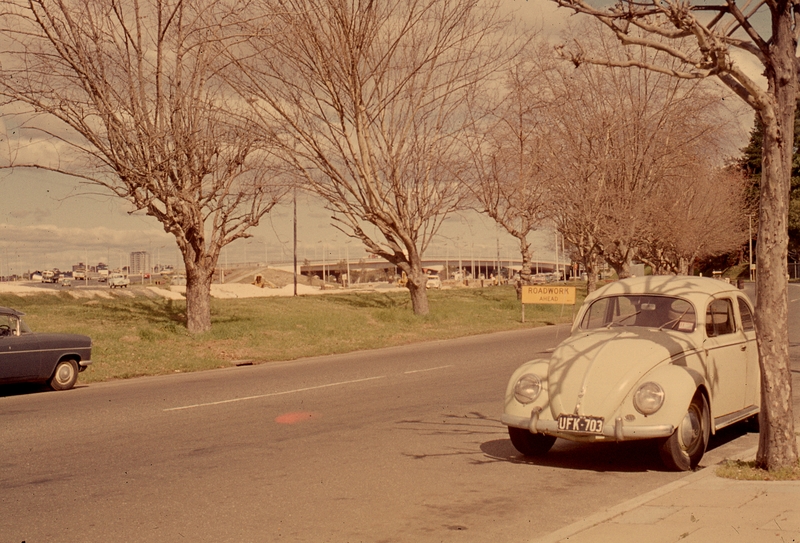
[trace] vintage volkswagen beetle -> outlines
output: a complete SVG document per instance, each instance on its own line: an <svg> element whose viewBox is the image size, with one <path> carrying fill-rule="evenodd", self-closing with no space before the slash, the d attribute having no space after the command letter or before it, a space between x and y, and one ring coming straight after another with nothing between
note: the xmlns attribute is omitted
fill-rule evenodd
<svg viewBox="0 0 800 543"><path fill-rule="evenodd" d="M33 333L22 319L23 313L10 308L0 307L0 383L31 382L46 382L53 390L64 390L72 388L77 381L78 373L84 371L91 363L92 340L86 335L50 333Z"/></svg>
<svg viewBox="0 0 800 543"><path fill-rule="evenodd" d="M723 281L699 277L645 276L613 282L586 297L573 325L571 335L554 350L550 359L536 359L524 364L514 372L507 387L503 419L515 449L528 456L544 455L558 438L584 442L656 439L663 462L669 469L686 470L695 468L704 454L710 433L737 422L757 417L760 403L760 377L752 306L745 293Z"/></svg>

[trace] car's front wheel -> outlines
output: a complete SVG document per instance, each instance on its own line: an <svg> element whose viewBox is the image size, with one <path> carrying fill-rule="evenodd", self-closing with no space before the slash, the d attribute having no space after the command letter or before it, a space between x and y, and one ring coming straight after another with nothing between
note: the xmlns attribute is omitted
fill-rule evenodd
<svg viewBox="0 0 800 543"><path fill-rule="evenodd" d="M66 390L72 388L75 384L78 377L78 370L77 363L73 360L63 360L58 363L52 376L48 384L54 390Z"/></svg>
<svg viewBox="0 0 800 543"><path fill-rule="evenodd" d="M533 433L527 430L514 427L508 427L509 435L513 446L521 453L526 456L540 456L546 454L555 443L556 437L543 434Z"/></svg>
<svg viewBox="0 0 800 543"><path fill-rule="evenodd" d="M672 435L660 443L660 453L662 461L668 469L679 471L687 471L696 468L705 452L710 437L710 424L709 407L704 395L699 392L694 396L682 421Z"/></svg>

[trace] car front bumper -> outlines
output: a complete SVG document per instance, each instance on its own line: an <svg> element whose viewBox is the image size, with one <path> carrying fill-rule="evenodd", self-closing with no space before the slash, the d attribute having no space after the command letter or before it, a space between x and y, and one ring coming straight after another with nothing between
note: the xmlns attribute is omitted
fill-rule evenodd
<svg viewBox="0 0 800 543"><path fill-rule="evenodd" d="M507 414L502 414L501 421L505 425L528 430L533 433L545 434L574 441L620 441L648 439L671 436L675 429L674 425L642 425L626 423L622 417L617 417L612 424L605 422L602 434L596 434L576 432L566 432L558 429L558 421L550 420L544 420L540 419L541 408L534 408L530 417L526 417Z"/></svg>

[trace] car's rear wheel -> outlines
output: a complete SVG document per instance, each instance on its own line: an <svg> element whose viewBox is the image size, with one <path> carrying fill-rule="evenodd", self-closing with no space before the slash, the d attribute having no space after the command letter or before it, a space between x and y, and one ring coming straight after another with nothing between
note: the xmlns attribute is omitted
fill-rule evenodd
<svg viewBox="0 0 800 543"><path fill-rule="evenodd" d="M672 435L660 443L660 453L662 461L668 469L678 471L687 471L696 468L705 452L709 440L710 430L710 421L708 404L704 395L699 392L693 398L683 419Z"/></svg>
<svg viewBox="0 0 800 543"><path fill-rule="evenodd" d="M54 390L66 390L72 388L76 383L78 376L78 368L77 364L74 360L68 359L70 360L63 360L58 363L52 376L48 384Z"/></svg>
<svg viewBox="0 0 800 543"><path fill-rule="evenodd" d="M533 433L527 430L514 427L508 427L509 436L514 447L521 453L526 456L540 456L546 454L554 444L556 437L543 434Z"/></svg>

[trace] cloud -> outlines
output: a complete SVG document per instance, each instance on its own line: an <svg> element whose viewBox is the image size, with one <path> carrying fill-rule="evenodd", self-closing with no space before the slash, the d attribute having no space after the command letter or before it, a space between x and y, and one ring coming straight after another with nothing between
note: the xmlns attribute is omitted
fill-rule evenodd
<svg viewBox="0 0 800 543"><path fill-rule="evenodd" d="M51 217L53 215L52 210L45 208L38 207L34 209L13 209L8 213L11 218L18 219L34 218L38 220Z"/></svg>
<svg viewBox="0 0 800 543"><path fill-rule="evenodd" d="M117 230L105 227L83 228L79 226L60 226L53 224L20 225L0 223L0 275L19 274L32 269L63 268L86 261L92 264L111 261L111 265L127 265L129 252L142 250L155 252L156 248L167 247L171 250L175 245L174 238L162 231L154 230ZM168 250L163 252L165 256L170 255L171 262L177 259Z"/></svg>

